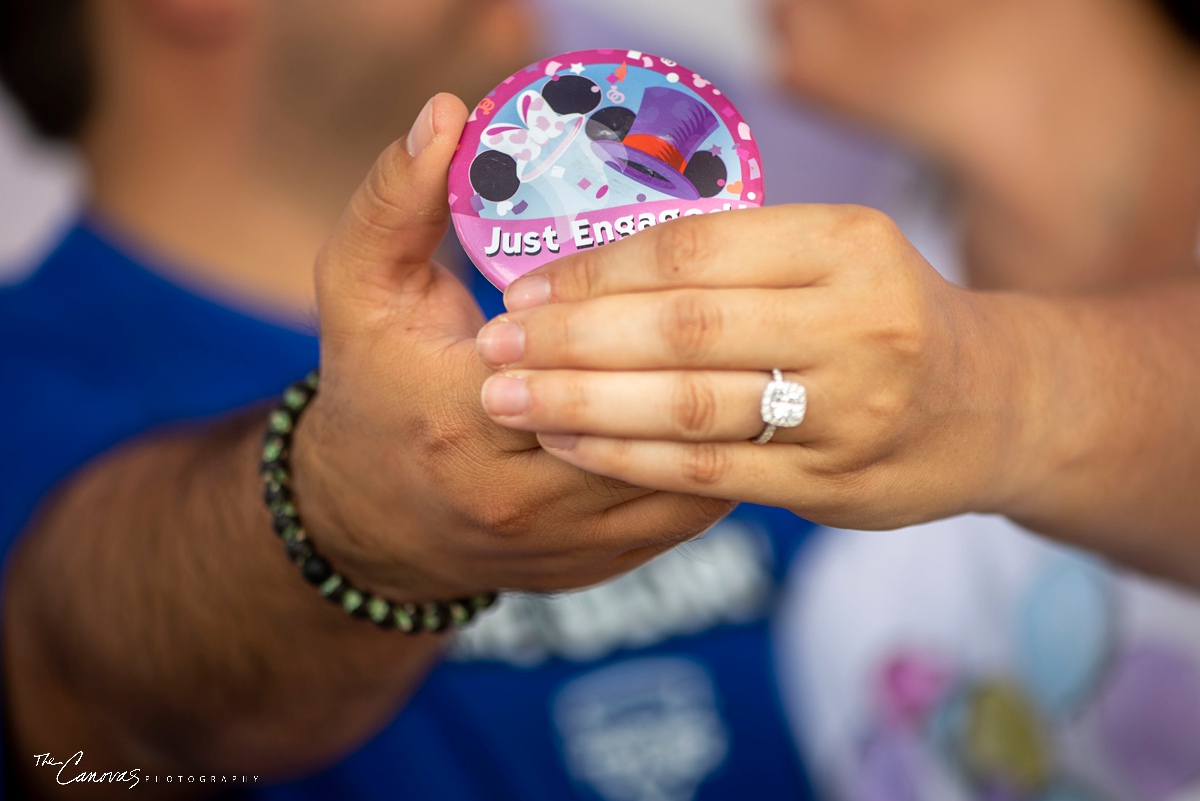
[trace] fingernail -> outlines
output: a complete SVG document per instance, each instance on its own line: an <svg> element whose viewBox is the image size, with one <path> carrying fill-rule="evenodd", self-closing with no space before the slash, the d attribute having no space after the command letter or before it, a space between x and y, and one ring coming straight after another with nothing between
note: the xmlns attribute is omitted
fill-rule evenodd
<svg viewBox="0 0 1200 801"><path fill-rule="evenodd" d="M504 320L499 320L486 325L477 337L477 352L484 361L495 368L516 363L523 358L525 347L525 332L520 325Z"/></svg>
<svg viewBox="0 0 1200 801"><path fill-rule="evenodd" d="M518 311L544 305L550 301L551 289L549 279L543 275L530 275L518 279L510 285L504 295L505 306L509 312Z"/></svg>
<svg viewBox="0 0 1200 801"><path fill-rule="evenodd" d="M407 148L410 155L415 158L428 146L435 136L433 121L433 98L431 98L421 111L407 137Z"/></svg>
<svg viewBox="0 0 1200 801"><path fill-rule="evenodd" d="M530 394L527 383L523 378L505 375L494 375L484 383L482 391L482 404L489 415L501 417L511 417L523 414L530 407Z"/></svg>
<svg viewBox="0 0 1200 801"><path fill-rule="evenodd" d="M579 435L563 434L539 434L538 439L543 448L554 450L568 451L574 448L579 439Z"/></svg>

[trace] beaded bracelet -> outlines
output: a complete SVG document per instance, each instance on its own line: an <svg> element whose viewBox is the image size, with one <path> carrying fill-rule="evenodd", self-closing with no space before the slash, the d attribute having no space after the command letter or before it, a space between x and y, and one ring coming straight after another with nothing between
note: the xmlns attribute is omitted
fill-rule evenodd
<svg viewBox="0 0 1200 801"><path fill-rule="evenodd" d="M262 449L260 473L264 486L264 499L272 515L274 529L283 541L287 556L298 565L305 580L314 585L325 598L340 605L353 617L369 619L383 629L395 628L409 635L424 632L437 633L468 624L477 613L492 606L498 597L494 592L445 602L396 603L356 588L317 553L298 516L291 487L290 451L293 432L303 412L317 392L320 372L315 369L303 380L292 385L283 393L281 404L270 412Z"/></svg>

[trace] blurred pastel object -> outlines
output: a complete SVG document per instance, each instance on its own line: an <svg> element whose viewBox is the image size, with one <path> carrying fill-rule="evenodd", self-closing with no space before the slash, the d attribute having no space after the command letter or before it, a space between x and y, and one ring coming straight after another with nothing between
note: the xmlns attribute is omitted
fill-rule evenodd
<svg viewBox="0 0 1200 801"><path fill-rule="evenodd" d="M1071 785L1056 785L1043 794L1037 797L1037 801L1104 801L1103 797L1082 788Z"/></svg>
<svg viewBox="0 0 1200 801"><path fill-rule="evenodd" d="M1056 716L1071 713L1094 690L1113 649L1114 629L1110 580L1098 565L1079 557L1061 557L1049 564L1035 580L1023 603L1019 616L1017 640L1018 664L1022 679L1044 710Z"/></svg>
<svg viewBox="0 0 1200 801"><path fill-rule="evenodd" d="M878 674L877 694L884 719L895 724L920 725L954 684L952 670L934 656L913 651L902 651L885 660Z"/></svg>
<svg viewBox="0 0 1200 801"><path fill-rule="evenodd" d="M1029 796L1023 795L1008 785L1000 784L994 784L985 788L982 792L982 801L1030 801Z"/></svg>
<svg viewBox="0 0 1200 801"><path fill-rule="evenodd" d="M919 785L921 773L919 743L913 741L912 736L901 730L885 728L872 734L868 740L858 767L856 801L923 801Z"/></svg>
<svg viewBox="0 0 1200 801"><path fill-rule="evenodd" d="M1200 778L1200 671L1195 660L1179 650L1167 645L1146 643L1131 649L1117 661L1099 703L1100 738L1109 762L1136 797L1145 801L1166 801Z"/></svg>
<svg viewBox="0 0 1200 801"><path fill-rule="evenodd" d="M966 771L964 745L970 709L970 689L963 685L957 685L944 695L927 719L925 730L926 737L947 764L951 766L958 774Z"/></svg>
<svg viewBox="0 0 1200 801"><path fill-rule="evenodd" d="M1025 795L1037 792L1048 783L1051 767L1051 759L1036 711L1019 690L1002 682L987 682L978 686L969 700L963 753L967 768L982 784L1009 787Z"/></svg>

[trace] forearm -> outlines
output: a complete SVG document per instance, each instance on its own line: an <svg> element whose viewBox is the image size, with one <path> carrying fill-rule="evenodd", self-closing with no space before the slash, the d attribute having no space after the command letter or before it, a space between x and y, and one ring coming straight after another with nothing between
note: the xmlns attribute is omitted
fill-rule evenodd
<svg viewBox="0 0 1200 801"><path fill-rule="evenodd" d="M1022 457L1013 461L1012 491L998 510L1038 531L1105 553L1127 564L1200 587L1200 418L1196 418L1200 391L1200 278L1188 278L1102 295L1066 297L997 296L1008 322L1005 334L1025 377L1013 399L1023 410Z"/></svg>
<svg viewBox="0 0 1200 801"><path fill-rule="evenodd" d="M439 640L379 631L324 601L301 577L272 533L256 472L263 416L255 413L206 432L186 432L137 442L89 466L50 502L13 559L6 587L7 688L17 754L53 753L61 758L85 747L89 764L100 765L102 757L161 768L248 772L264 776L295 771L342 754L391 717L437 655Z"/></svg>

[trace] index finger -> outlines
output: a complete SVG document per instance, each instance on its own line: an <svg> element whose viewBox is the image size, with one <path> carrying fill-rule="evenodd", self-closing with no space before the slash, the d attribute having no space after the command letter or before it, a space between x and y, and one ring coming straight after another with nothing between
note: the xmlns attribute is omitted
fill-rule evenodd
<svg viewBox="0 0 1200 801"><path fill-rule="evenodd" d="M735 211L680 219L658 225L614 243L559 259L515 280L504 293L508 311L516 311L553 302L574 302L607 295L685 288L743 287L748 288L798 287L818 283L845 252L847 222L856 207L824 205L794 205Z"/></svg>

